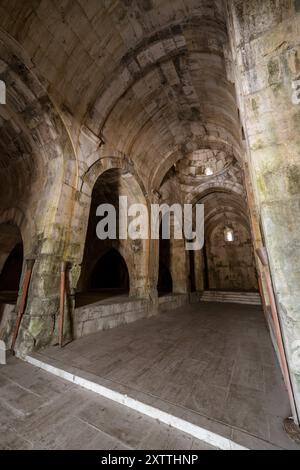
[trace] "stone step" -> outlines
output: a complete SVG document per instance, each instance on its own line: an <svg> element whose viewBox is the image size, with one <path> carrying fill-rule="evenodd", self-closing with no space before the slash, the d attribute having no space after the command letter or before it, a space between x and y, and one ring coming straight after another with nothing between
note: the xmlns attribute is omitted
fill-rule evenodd
<svg viewBox="0 0 300 470"><path fill-rule="evenodd" d="M261 299L259 293L251 292L232 292L210 291L204 291L204 293L198 298L202 301L213 302L236 303L254 305L261 305Z"/></svg>
<svg viewBox="0 0 300 470"><path fill-rule="evenodd" d="M80 386L101 396L142 414L159 422L177 430L185 433L209 445L221 450L247 450L251 448L230 439L233 434L233 428L197 414L196 418L197 424L184 418L182 408L175 405L170 408L170 403L166 402L157 398L153 404L153 396L135 390L106 378L100 377L72 366L67 366L58 359L46 356L43 352L21 358L32 365L72 383ZM273 447L271 444L263 442L260 447ZM252 437L246 435L246 440L251 444Z"/></svg>
<svg viewBox="0 0 300 470"><path fill-rule="evenodd" d="M241 297L254 298L258 298L260 294L256 293L250 293L244 292L246 293L240 292L233 292L213 291L205 291L203 295L212 296L217 296L236 297L240 298Z"/></svg>
<svg viewBox="0 0 300 470"><path fill-rule="evenodd" d="M236 300L247 301L251 301L256 302L261 300L259 299L244 297L239 297L221 296L217 296L213 297L207 296L203 296L202 299L213 300L218 299L223 300L221 299L228 300Z"/></svg>

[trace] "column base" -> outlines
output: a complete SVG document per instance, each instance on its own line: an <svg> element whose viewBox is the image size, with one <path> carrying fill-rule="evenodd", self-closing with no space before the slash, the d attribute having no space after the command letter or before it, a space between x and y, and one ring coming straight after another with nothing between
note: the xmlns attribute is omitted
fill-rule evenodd
<svg viewBox="0 0 300 470"><path fill-rule="evenodd" d="M286 418L283 423L284 429L288 436L295 442L300 445L300 427L296 424L292 418Z"/></svg>

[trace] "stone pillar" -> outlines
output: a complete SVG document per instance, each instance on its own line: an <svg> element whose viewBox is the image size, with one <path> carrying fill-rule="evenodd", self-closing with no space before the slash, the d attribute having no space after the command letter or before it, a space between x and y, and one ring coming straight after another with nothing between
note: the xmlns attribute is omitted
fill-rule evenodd
<svg viewBox="0 0 300 470"><path fill-rule="evenodd" d="M6 363L6 345L4 341L0 340L0 365L5 365Z"/></svg>
<svg viewBox="0 0 300 470"><path fill-rule="evenodd" d="M187 253L188 253L185 249L185 243L183 239L177 240L172 237L170 241L170 269L172 277L173 285L173 293L182 294L187 294L189 291L189 265L187 257Z"/></svg>
<svg viewBox="0 0 300 470"><path fill-rule="evenodd" d="M38 246L35 250L36 256L27 297L27 301L16 344L16 350L20 355L24 355L33 350L58 342L58 329L60 294L60 281L61 261L67 261L69 268L67 274L65 303L65 325L64 334L65 340L72 339L71 323L74 307L74 292L80 271L80 263L83 251L84 228L80 221L83 211L76 191L68 188L59 202L59 206L53 212L53 218L49 218ZM4 340L10 345L16 318L12 318L7 324ZM23 280L23 275L20 284L20 289L22 288ZM18 308L17 304L16 313Z"/></svg>
<svg viewBox="0 0 300 470"><path fill-rule="evenodd" d="M151 204L159 204L161 197L160 193L156 191L151 193L149 201L148 209L149 213L149 238L147 241L148 265L148 294L150 302L150 310L152 314L158 313L158 293L157 288L159 272L159 240L152 239L151 234Z"/></svg>
<svg viewBox="0 0 300 470"><path fill-rule="evenodd" d="M236 83L240 104L240 110L248 146L248 163L253 183L253 189L263 234L268 253L272 278L283 332L286 350L298 413L300 413L300 239L300 66L300 2L296 0L291 1L253 0L246 2L239 0L228 1L229 8L229 29L235 61Z"/></svg>
<svg viewBox="0 0 300 470"><path fill-rule="evenodd" d="M196 291L200 292L204 291L204 265L203 254L203 250L199 251L197 251L193 252L194 257L194 261L195 281L195 285Z"/></svg>
<svg viewBox="0 0 300 470"><path fill-rule="evenodd" d="M27 306L21 324L18 337L16 344L16 348L20 354L26 354L28 351L48 345L50 343L54 344L58 341L57 331L58 323L59 301L60 269L61 261L50 255L41 255L36 260L32 273L30 285L27 298Z"/></svg>

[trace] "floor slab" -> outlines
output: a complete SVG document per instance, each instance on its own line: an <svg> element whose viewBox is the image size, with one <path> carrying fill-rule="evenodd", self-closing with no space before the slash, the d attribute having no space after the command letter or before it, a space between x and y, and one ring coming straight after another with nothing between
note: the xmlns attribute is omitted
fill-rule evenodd
<svg viewBox="0 0 300 470"><path fill-rule="evenodd" d="M260 441L262 447L269 445L281 448L300 449L283 432L283 419L290 415L288 396L266 325L261 307L249 305L202 303L192 305L110 330L96 333L73 342L63 348L49 348L41 353L44 359L59 361L60 366L66 368L74 367L80 373L87 373L104 380L117 390L121 388L133 398L143 393L143 398L156 403L160 408L172 407L176 415L189 416L190 420L209 420L209 425L229 434L244 442L246 435L257 447Z"/></svg>
<svg viewBox="0 0 300 470"><path fill-rule="evenodd" d="M215 450L212 446L193 438L189 435L169 427L130 409L79 387L11 356L6 366L0 366L0 450L103 450L118 450L149 449L165 450L169 449L180 450L186 449Z"/></svg>

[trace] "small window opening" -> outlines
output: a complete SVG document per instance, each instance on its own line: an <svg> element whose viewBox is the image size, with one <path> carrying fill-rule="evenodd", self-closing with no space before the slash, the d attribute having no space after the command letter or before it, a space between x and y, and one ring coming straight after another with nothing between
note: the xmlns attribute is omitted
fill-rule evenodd
<svg viewBox="0 0 300 470"><path fill-rule="evenodd" d="M206 167L205 170L205 174L206 176L210 176L213 175L213 171L211 167Z"/></svg>
<svg viewBox="0 0 300 470"><path fill-rule="evenodd" d="M225 237L225 241L230 243L233 242L234 242L234 231L230 228L226 228L224 232Z"/></svg>

